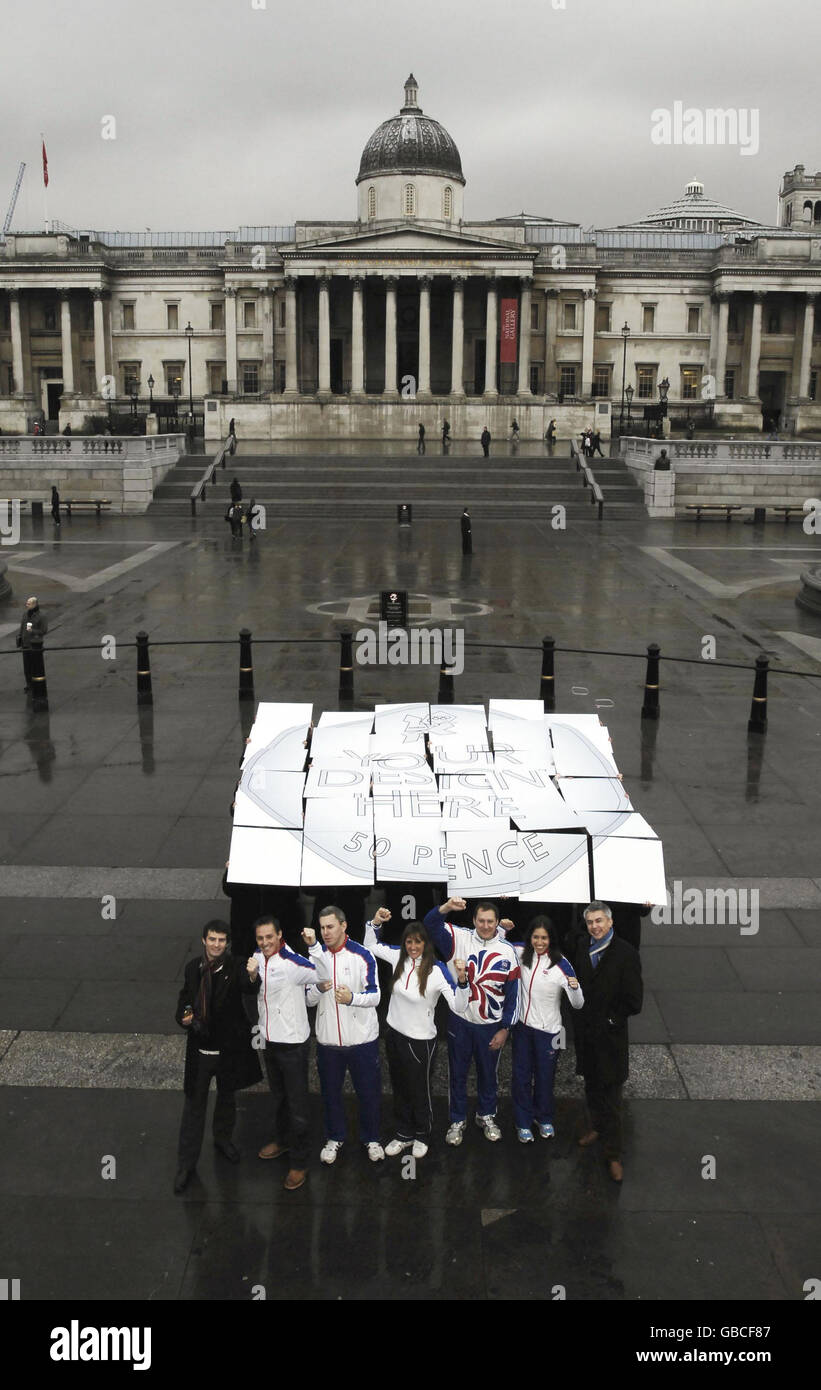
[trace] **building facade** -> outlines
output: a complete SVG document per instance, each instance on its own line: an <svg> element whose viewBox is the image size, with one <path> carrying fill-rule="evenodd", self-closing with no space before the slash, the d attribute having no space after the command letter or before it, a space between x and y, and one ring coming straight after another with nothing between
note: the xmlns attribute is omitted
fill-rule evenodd
<svg viewBox="0 0 821 1390"><path fill-rule="evenodd" d="M632 420L659 400L659 383L668 382L670 410L742 429L771 424L795 434L821 429L820 348L815 309L821 286L821 175L806 176L802 165L783 177L777 226L766 227L710 200L695 180L682 199L629 226L598 230L528 214L481 222L464 217L465 180L456 143L444 128L422 111L412 75L399 113L381 124L364 147L356 180L358 204L356 221L249 227L226 233L83 233L54 222L48 232L12 233L0 248L0 429L24 432L42 411L55 429L83 427L90 417L151 402L161 410L203 412L207 437L223 436L232 416L245 438L403 437L449 420L454 438L506 433L516 417L523 438L540 438L553 418L561 435L596 420L605 434L632 386Z"/></svg>

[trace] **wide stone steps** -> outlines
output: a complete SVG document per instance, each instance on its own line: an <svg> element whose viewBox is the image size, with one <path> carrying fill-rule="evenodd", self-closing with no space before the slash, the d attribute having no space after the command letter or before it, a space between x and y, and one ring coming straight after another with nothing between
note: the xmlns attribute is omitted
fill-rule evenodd
<svg viewBox="0 0 821 1390"><path fill-rule="evenodd" d="M469 508L474 515L504 519L550 519L556 503L566 507L568 516L579 518L596 517L597 509L591 505L590 494L569 458L501 458L490 462L476 457L272 456L238 454L207 488L206 500L198 504L197 515L222 519L228 500L230 479L237 475L246 501L253 497L275 516L300 517L395 517L397 504L412 503L415 518L439 517ZM160 515L190 513L190 493L203 474L205 459L190 456L180 462L156 489L151 511ZM632 477L605 458L594 472L605 496L605 514L645 516L640 493Z"/></svg>

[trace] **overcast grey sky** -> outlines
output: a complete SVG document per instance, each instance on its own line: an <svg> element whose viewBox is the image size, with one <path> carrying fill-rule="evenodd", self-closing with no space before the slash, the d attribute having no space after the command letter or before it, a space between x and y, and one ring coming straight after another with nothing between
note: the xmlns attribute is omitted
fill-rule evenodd
<svg viewBox="0 0 821 1390"><path fill-rule="evenodd" d="M375 127L399 109L408 71L418 79L420 106L449 129L460 151L466 180L465 217L472 220L524 210L602 227L634 219L680 195L690 177L701 178L709 195L756 218L773 221L781 174L797 162L821 169L816 60L821 22L816 0L586 0L515 0L503 6L496 0L253 0L167 0L2 0L0 216L4 218L20 159L28 164L13 226L41 227L44 214L39 132L45 132L49 163L48 215L74 226L105 229L200 230L356 216L355 178L362 148ZM688 107L757 108L761 149L751 157L732 147L656 146L650 140L651 112L680 100ZM116 140L101 138L104 116L116 117Z"/></svg>

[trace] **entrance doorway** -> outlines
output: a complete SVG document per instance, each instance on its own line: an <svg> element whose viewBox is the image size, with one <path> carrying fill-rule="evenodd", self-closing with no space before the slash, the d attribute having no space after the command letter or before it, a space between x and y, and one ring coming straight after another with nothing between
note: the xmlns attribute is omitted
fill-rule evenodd
<svg viewBox="0 0 821 1390"><path fill-rule="evenodd" d="M486 358L486 343L484 339L476 339L474 346L474 394L479 395L483 394L485 382Z"/></svg>
<svg viewBox="0 0 821 1390"><path fill-rule="evenodd" d="M341 395L344 390L343 369L343 339L333 338L330 341L330 388L332 393Z"/></svg>
<svg viewBox="0 0 821 1390"><path fill-rule="evenodd" d="M759 376L759 397L762 403L763 429L767 432L777 429L782 424L786 399L787 373L779 371L760 371Z"/></svg>

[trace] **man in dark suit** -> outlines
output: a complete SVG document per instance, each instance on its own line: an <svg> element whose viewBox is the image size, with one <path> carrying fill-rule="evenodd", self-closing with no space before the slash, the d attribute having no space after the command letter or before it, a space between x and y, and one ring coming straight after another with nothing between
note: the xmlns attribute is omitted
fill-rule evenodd
<svg viewBox="0 0 821 1390"><path fill-rule="evenodd" d="M612 911L607 904L594 900L583 912L586 930L575 935L568 952L584 994L584 1007L574 1016L577 1074L583 1075L590 1124L579 1140L580 1147L587 1147L600 1138L610 1177L619 1184L623 1178L621 1109L623 1084L628 1075L628 1018L641 1012L643 992L640 958L637 951L614 933Z"/></svg>
<svg viewBox="0 0 821 1390"><path fill-rule="evenodd" d="M34 678L32 650L37 643L41 644L48 628L47 620L40 609L37 597L33 596L27 599L16 640L16 644L22 651L25 685L24 689L27 694L31 691Z"/></svg>
<svg viewBox="0 0 821 1390"><path fill-rule="evenodd" d="M216 919L205 924L202 934L203 953L187 963L176 1009L176 1022L188 1032L184 1080L185 1099L179 1137L178 1166L174 1184L175 1194L184 1191L196 1167L203 1139L211 1078L216 1077L217 1095L213 1120L214 1148L232 1163L239 1162L240 1154L232 1140L236 1112L235 1092L262 1079L258 1057L251 1045L251 1025L243 1003L243 995L255 992L244 963L228 954L228 925Z"/></svg>

